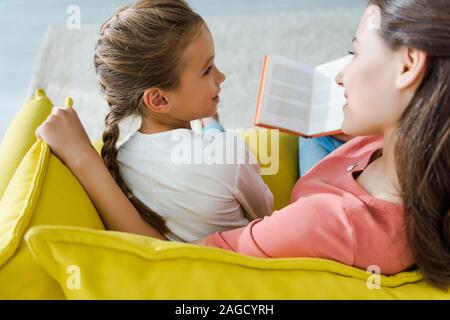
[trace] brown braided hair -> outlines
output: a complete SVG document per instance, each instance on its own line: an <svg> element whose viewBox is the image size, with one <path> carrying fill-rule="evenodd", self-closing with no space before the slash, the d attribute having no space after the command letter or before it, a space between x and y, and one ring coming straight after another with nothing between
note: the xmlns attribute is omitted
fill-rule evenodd
<svg viewBox="0 0 450 320"><path fill-rule="evenodd" d="M116 145L120 135L119 124L123 119L132 116L146 116L143 99L144 91L149 88L156 87L165 90L176 89L180 80L180 74L184 67L181 57L183 51L192 40L199 35L205 23L201 17L191 9L184 0L141 0L132 5L122 8L102 25L99 38L95 47L94 64L101 90L109 106L110 110L105 119L105 130L103 134L103 144L101 155L109 171L119 186L137 210L143 219L163 235L170 233L164 218L152 210L136 197L122 177L117 159L118 151Z"/></svg>
<svg viewBox="0 0 450 320"><path fill-rule="evenodd" d="M381 14L381 22L380 35L389 46L395 50L404 47L419 49L427 54L427 68L425 77L408 107L404 111L395 132L395 152L396 168L405 209L405 227L408 240L416 265L429 283L444 290L450 288L450 22L450 0L431 1L427 0L370 0L369 3L379 7Z"/></svg>

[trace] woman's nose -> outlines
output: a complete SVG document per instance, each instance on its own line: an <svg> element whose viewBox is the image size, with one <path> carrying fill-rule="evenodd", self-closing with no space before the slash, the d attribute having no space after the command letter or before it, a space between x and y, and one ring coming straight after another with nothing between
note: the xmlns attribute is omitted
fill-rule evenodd
<svg viewBox="0 0 450 320"><path fill-rule="evenodd" d="M336 84L338 84L338 85L343 87L343 75L342 71L340 72L336 75L335 80Z"/></svg>

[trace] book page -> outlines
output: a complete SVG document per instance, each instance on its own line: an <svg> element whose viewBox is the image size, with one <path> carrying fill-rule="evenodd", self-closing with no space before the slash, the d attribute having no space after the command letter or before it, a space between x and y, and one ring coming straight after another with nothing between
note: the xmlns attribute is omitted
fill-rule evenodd
<svg viewBox="0 0 450 320"><path fill-rule="evenodd" d="M339 130L341 127L343 120L343 107L346 101L344 94L345 93L345 89L336 84L335 79L339 72L351 61L352 57L351 56L347 56L316 67L314 75L312 94L311 110L310 115L310 124L308 134L312 135Z"/></svg>
<svg viewBox="0 0 450 320"><path fill-rule="evenodd" d="M308 131L314 71L312 67L307 66L292 60L274 55L270 55L268 61L262 98L260 105L260 114L259 121L264 124L295 132L304 133Z"/></svg>

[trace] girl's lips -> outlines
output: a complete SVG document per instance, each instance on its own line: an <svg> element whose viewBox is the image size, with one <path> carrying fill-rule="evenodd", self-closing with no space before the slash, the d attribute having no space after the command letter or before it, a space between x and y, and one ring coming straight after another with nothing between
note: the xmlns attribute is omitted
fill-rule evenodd
<svg viewBox="0 0 450 320"><path fill-rule="evenodd" d="M219 103L220 101L220 97L218 94L216 97L212 99L214 102Z"/></svg>

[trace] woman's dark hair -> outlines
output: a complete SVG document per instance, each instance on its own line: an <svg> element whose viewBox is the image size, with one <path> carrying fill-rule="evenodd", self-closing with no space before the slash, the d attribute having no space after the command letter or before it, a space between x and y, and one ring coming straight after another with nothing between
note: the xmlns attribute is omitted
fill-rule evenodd
<svg viewBox="0 0 450 320"><path fill-rule="evenodd" d="M405 226L410 248L418 268L429 283L446 291L450 285L450 145L449 137L450 127L450 0L370 0L368 4L377 6L381 14L379 35L394 51L402 47L414 48L425 52L427 56L426 74L414 97L402 115L394 135L396 146L395 153L396 167L405 209Z"/></svg>
<svg viewBox="0 0 450 320"><path fill-rule="evenodd" d="M182 58L183 51L200 33L205 24L203 19L189 7L185 0L142 0L121 9L102 25L95 49L94 63L98 80L102 91L110 108L105 120L105 130L103 134L103 146L100 154L112 176L145 221L151 225L163 235L170 233L163 218L144 204L141 200L136 197L122 177L117 159L118 150L116 146L119 136L119 122L130 116L141 116L145 115L143 96L145 90L152 87L168 90L177 88L180 81L180 74L184 67L185 63Z"/></svg>

